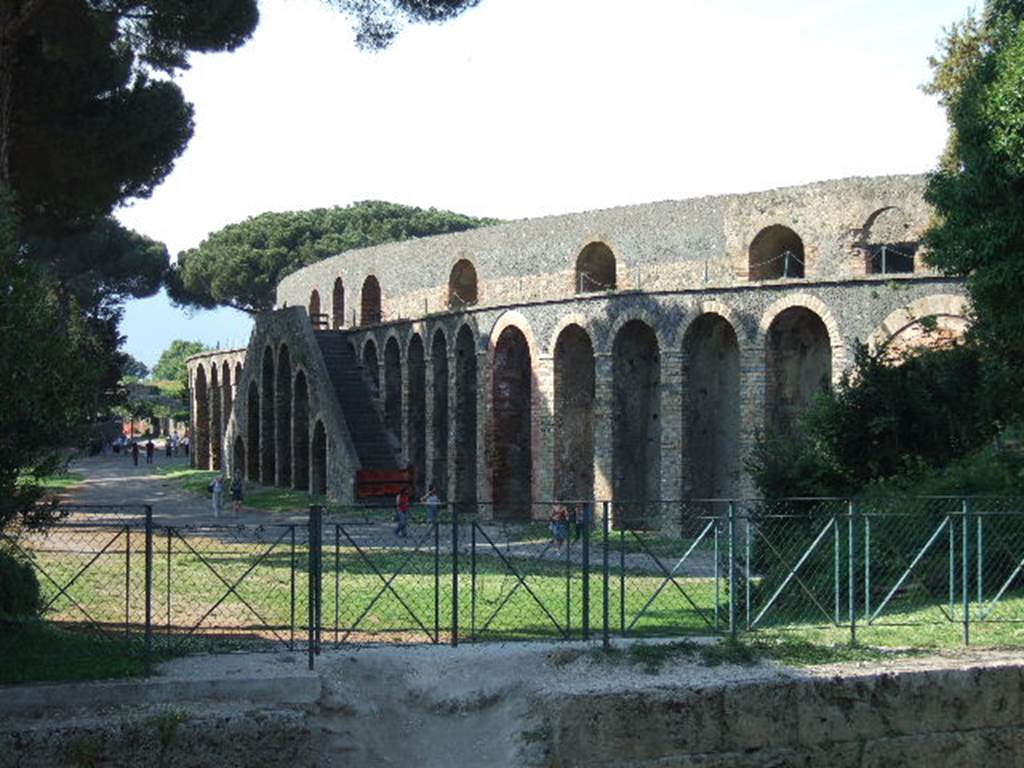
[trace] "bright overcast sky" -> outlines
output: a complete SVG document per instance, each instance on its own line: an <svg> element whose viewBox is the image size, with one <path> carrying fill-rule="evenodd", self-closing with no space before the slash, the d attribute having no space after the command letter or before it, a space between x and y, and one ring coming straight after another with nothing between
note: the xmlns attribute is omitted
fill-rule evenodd
<svg viewBox="0 0 1024 768"><path fill-rule="evenodd" d="M172 173L153 196L118 212L123 224L166 243L173 255L202 241L213 230L269 210L297 210L377 199L501 218L518 218L720 193L752 191L831 178L928 171L944 144L947 125L934 99L920 92L943 28L963 17L971 4L961 0L489 0L447 25L408 27L383 54L357 51L349 21L319 0L260 0L261 22L253 39L236 53L197 57L179 82L195 108L196 134ZM130 303L123 323L127 351L150 366L173 338L197 339L224 348L248 344L249 318L229 309L185 315L161 297Z"/></svg>

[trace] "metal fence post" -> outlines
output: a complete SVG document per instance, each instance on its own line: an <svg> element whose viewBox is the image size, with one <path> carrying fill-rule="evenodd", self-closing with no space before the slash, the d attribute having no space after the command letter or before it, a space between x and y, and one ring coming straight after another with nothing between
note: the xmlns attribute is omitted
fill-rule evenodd
<svg viewBox="0 0 1024 768"><path fill-rule="evenodd" d="M856 609L855 604L856 600L855 577L855 536L857 508L853 500L849 500L848 506L848 612L851 636L851 645L856 645Z"/></svg>
<svg viewBox="0 0 1024 768"><path fill-rule="evenodd" d="M145 635L145 649L147 656L150 652L152 643L152 625L153 547L153 528L152 505L145 505L145 625L144 629Z"/></svg>
<svg viewBox="0 0 1024 768"><path fill-rule="evenodd" d="M312 504L309 508L308 525L308 639L308 667L311 671L314 667L314 658L318 648L318 632L320 613L321 564L320 556L322 513L322 508Z"/></svg>
<svg viewBox="0 0 1024 768"><path fill-rule="evenodd" d="M296 545L295 526L293 523L290 527L290 625L289 650L294 650L294 641L296 618Z"/></svg>
<svg viewBox="0 0 1024 768"><path fill-rule="evenodd" d="M458 505L452 505L451 553L452 559L452 606L451 629L451 645L456 648L458 644L459 622L459 515Z"/></svg>
<svg viewBox="0 0 1024 768"><path fill-rule="evenodd" d="M440 538L439 534L440 522L435 520L433 524L434 554L434 636L433 640L434 644L439 643L440 615Z"/></svg>
<svg viewBox="0 0 1024 768"><path fill-rule="evenodd" d="M737 629L736 625L737 613L736 542L735 502L730 500L728 508L728 573L729 595L729 613L728 620L730 637L735 640Z"/></svg>
<svg viewBox="0 0 1024 768"><path fill-rule="evenodd" d="M610 587L609 580L609 502L603 501L603 517L602 521L603 535L602 558L602 598L603 602L602 611L603 618L602 623L602 642L605 650L610 649L609 626L609 591Z"/></svg>
<svg viewBox="0 0 1024 768"><path fill-rule="evenodd" d="M594 502L585 502L581 511L583 516L582 547L581 555L583 576L582 591L582 619L581 623L583 639L590 640L590 528L592 522Z"/></svg>
<svg viewBox="0 0 1024 768"><path fill-rule="evenodd" d="M961 545L962 549L961 576L962 603L963 617L963 634L965 647L970 644L970 607L969 562L970 558L969 545L969 531L970 507L969 500L965 498L962 502L962 540Z"/></svg>

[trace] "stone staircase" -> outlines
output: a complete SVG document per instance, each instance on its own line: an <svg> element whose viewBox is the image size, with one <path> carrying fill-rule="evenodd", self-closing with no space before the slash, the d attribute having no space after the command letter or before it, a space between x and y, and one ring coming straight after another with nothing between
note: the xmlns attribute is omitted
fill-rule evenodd
<svg viewBox="0 0 1024 768"><path fill-rule="evenodd" d="M335 331L315 331L315 337L321 350L330 379L349 430L362 469L399 469L397 440L386 428L374 401L363 365L356 357L349 345L347 334Z"/></svg>

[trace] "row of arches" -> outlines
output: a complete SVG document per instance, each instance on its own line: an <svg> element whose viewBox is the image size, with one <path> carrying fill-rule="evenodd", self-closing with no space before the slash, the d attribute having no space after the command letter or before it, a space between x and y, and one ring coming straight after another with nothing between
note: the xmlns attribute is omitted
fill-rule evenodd
<svg viewBox="0 0 1024 768"><path fill-rule="evenodd" d="M226 360L219 364L215 363L208 366L203 364L197 366L193 383L195 402L195 420L192 439L192 460L196 466L218 470L223 468L222 444L233 405L235 390L242 374L242 362L236 362L233 366Z"/></svg>
<svg viewBox="0 0 1024 768"><path fill-rule="evenodd" d="M425 343L419 334L412 335L404 364L408 366L406 451L421 483L432 482L445 498L469 507L477 503L478 467L486 465L495 518L523 519L531 515L537 460L550 461L555 499L594 499L596 440L604 418L603 434L610 434L610 489L621 515L642 514L649 503L662 497L662 413L676 389L662 386L662 353L656 333L646 321L633 318L620 327L612 341L609 404L597 407L598 365L591 336L580 324L571 323L561 330L554 344L550 457L537 456L538 391L536 353L525 330L511 323L499 331L489 358L489 391L486 398L478 398L477 339L468 323L458 329L451 356L444 330L436 329L430 339L431 359L425 360ZM729 497L739 493L741 386L740 345L730 320L709 311L690 324L682 344L682 411L684 492L695 498ZM766 423L772 430L792 430L794 417L831 379L831 338L824 321L811 309L793 306L776 314L766 335ZM371 387L378 391L389 429L402 435L402 356L397 337L385 341L382 388L375 339L365 338L362 352ZM478 464L478 421L487 417L486 462ZM429 392L426 372L431 367ZM426 404L431 399L429 424Z"/></svg>
<svg viewBox="0 0 1024 768"><path fill-rule="evenodd" d="M855 245L864 255L865 274L912 273L918 245L912 234L910 220L899 208L888 206L874 212L858 230ZM804 242L793 229L779 223L762 228L750 243L747 254L746 275L749 281L805 278L807 272ZM584 246L576 257L572 292L579 294L615 290L617 286L617 260L611 248L603 241L593 241ZM461 258L454 264L449 274L447 305L450 309L463 309L479 303L477 271L469 259ZM316 327L339 329L346 326L345 309L345 291L342 277L334 281L330 318L321 312L321 299L318 289L311 292L308 305L309 314ZM374 325L384 321L381 302L381 286L375 275L365 277L361 290L359 318L353 313L351 325Z"/></svg>

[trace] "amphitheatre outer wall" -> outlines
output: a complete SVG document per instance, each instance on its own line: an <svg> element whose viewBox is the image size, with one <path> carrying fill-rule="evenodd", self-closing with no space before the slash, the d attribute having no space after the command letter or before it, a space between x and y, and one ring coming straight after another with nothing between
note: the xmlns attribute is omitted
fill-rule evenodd
<svg viewBox="0 0 1024 768"><path fill-rule="evenodd" d="M768 192L659 203L515 222L471 231L346 252L290 274L278 285L277 310L258 315L242 369L213 389L212 372L241 351L210 353L189 360L196 465L240 471L251 481L322 491L342 502L352 501L354 472L361 464L316 337L331 331L350 344L399 466L415 466L420 483L434 482L447 500L482 505L483 514L547 516L548 510L529 504L557 499L608 499L620 502L751 496L755 491L742 463L762 429L793 430L795 416L822 387L833 385L850 364L857 340L885 345L896 334L909 345L926 342L936 322L945 338L964 330L964 287L927 269L918 243L929 221L921 177L905 176L824 182Z"/></svg>

